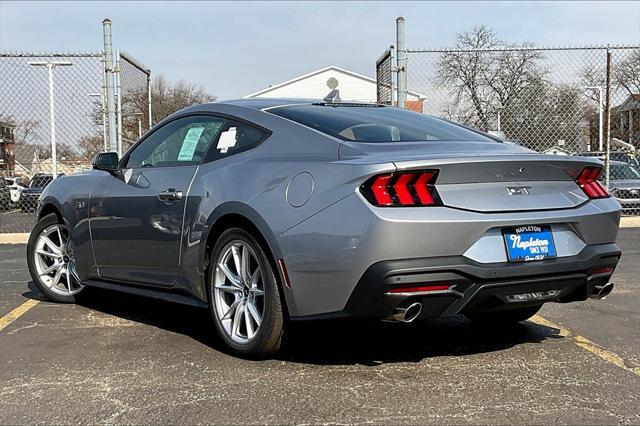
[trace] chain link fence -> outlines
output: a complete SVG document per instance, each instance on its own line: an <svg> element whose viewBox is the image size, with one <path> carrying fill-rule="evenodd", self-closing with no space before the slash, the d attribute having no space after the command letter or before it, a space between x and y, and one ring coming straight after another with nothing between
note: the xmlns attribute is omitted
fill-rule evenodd
<svg viewBox="0 0 640 426"><path fill-rule="evenodd" d="M604 141L606 137L606 85L607 52L610 52L610 127L611 147L609 175L609 189L622 203L625 214L640 214L640 167L636 154L640 146L640 47L620 46L560 48L521 47L469 49L407 49L406 76L407 90L422 93L426 97L421 108L426 113L470 125L539 152L554 155L582 155L595 156L604 160ZM378 102L394 105L393 80L397 68L393 62L393 50L389 49L376 63L378 83Z"/></svg>
<svg viewBox="0 0 640 426"><path fill-rule="evenodd" d="M105 91L105 69L103 52L66 53L61 52L27 53L0 53L0 233L30 232L35 222L34 212L43 189L57 176L82 172L91 168L91 160L96 153L112 149L107 142ZM120 91L116 90L116 99L120 99L121 108L115 110L122 119L119 129L125 149L135 141L140 133L138 119L145 130L149 127L150 100L148 94L150 71L129 56L122 54L118 76L121 82Z"/></svg>

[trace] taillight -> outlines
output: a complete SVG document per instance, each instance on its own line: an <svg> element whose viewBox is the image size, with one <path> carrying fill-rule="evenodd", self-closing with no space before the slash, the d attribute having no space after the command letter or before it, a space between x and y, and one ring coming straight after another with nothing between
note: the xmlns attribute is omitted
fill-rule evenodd
<svg viewBox="0 0 640 426"><path fill-rule="evenodd" d="M361 186L360 190L364 197L373 205L383 207L435 206L442 204L434 185L437 177L437 171L433 170L427 171L403 172L377 175L369 179Z"/></svg>
<svg viewBox="0 0 640 426"><path fill-rule="evenodd" d="M591 199L597 199L610 197L607 190L598 180L602 174L602 169L599 167L585 167L580 173L577 178L576 181L585 194Z"/></svg>

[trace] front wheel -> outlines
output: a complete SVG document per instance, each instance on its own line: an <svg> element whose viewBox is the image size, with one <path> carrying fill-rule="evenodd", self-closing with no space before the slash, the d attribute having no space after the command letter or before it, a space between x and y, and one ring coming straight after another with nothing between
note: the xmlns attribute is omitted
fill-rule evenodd
<svg viewBox="0 0 640 426"><path fill-rule="evenodd" d="M465 314L472 321L481 323L502 324L512 324L530 319L532 317L541 309L542 305L536 305L525 307L501 311Z"/></svg>
<svg viewBox="0 0 640 426"><path fill-rule="evenodd" d="M74 303L76 295L85 287L74 277L75 264L73 252L69 239L70 235L67 226L60 223L55 214L49 214L38 221L30 235L27 248L27 260L29 271L33 281L44 296L53 301L67 303Z"/></svg>
<svg viewBox="0 0 640 426"><path fill-rule="evenodd" d="M209 289L210 311L219 334L230 348L238 354L253 358L262 358L270 356L279 350L283 342L285 321L277 278L265 251L251 234L239 228L233 228L224 232L217 241L212 251L209 273Z"/></svg>

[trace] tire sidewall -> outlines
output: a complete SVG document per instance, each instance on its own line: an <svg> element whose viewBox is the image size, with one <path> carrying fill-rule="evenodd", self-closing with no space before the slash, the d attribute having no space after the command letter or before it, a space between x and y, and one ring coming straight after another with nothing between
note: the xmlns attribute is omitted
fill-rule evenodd
<svg viewBox="0 0 640 426"><path fill-rule="evenodd" d="M54 214L50 214L40 219L30 233L27 249L27 261L28 267L32 280L42 294L48 299L62 303L75 303L78 292L74 295L62 295L51 291L40 279L35 263L35 247L38 238L44 229L53 225L60 224L58 217Z"/></svg>
<svg viewBox="0 0 640 426"><path fill-rule="evenodd" d="M282 312L279 308L281 303L277 280L270 262L264 249L250 233L240 228L231 228L222 233L213 248L207 274L207 284L210 313L218 333L224 341L235 353L246 357L257 358L266 356L273 352L274 340L280 340L279 336L282 332L283 322ZM213 275L215 271L218 259L222 251L230 242L238 239L250 246L256 255L258 263L263 273L263 284L265 295L265 308L262 322L256 335L250 342L243 344L233 341L223 328L217 316L213 284Z"/></svg>

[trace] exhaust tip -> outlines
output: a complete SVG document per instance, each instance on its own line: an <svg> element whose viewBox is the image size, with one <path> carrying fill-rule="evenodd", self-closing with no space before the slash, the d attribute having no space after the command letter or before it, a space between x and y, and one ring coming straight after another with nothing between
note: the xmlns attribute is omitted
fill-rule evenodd
<svg viewBox="0 0 640 426"><path fill-rule="evenodd" d="M395 321L409 323L413 321L420 315L422 308L422 303L415 302L405 307L399 307L395 308L392 316Z"/></svg>
<svg viewBox="0 0 640 426"><path fill-rule="evenodd" d="M614 287L614 283L610 282L605 284L595 286L591 298L593 298L601 300L605 299L612 291Z"/></svg>

